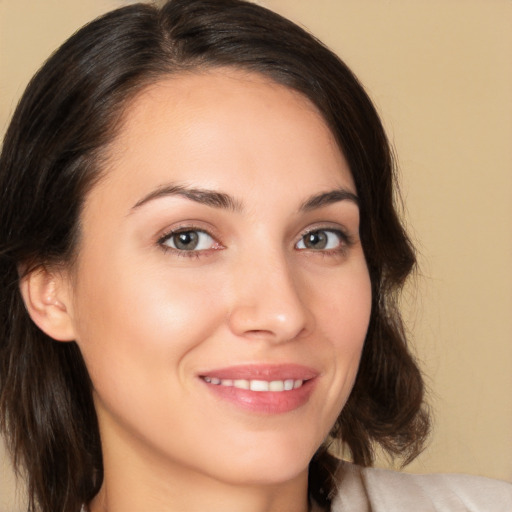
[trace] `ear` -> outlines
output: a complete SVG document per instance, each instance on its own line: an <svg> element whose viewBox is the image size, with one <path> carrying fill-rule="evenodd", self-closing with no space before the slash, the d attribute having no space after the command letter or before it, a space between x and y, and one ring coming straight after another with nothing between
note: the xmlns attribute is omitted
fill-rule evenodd
<svg viewBox="0 0 512 512"><path fill-rule="evenodd" d="M72 318L70 286L66 273L59 270L53 271L44 267L40 267L23 276L20 283L20 290L28 312L35 324L49 336L59 341L72 341L76 338Z"/></svg>

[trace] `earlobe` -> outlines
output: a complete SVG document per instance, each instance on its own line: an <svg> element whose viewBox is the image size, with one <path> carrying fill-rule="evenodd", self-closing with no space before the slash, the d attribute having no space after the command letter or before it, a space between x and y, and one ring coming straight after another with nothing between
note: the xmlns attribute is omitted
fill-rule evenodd
<svg viewBox="0 0 512 512"><path fill-rule="evenodd" d="M75 335L71 313L70 298L67 283L63 273L50 271L43 266L30 272L21 279L20 290L28 312L35 324L49 336L58 341L74 341Z"/></svg>

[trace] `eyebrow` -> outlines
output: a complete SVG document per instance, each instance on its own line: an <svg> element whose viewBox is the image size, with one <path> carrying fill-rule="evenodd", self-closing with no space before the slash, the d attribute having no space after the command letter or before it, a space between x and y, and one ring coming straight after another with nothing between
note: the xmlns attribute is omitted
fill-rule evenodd
<svg viewBox="0 0 512 512"><path fill-rule="evenodd" d="M355 203L359 208L359 200L356 194L344 188L340 188L332 191L316 194L307 199L300 207L299 211L305 212L320 208L342 201L349 201Z"/></svg>
<svg viewBox="0 0 512 512"><path fill-rule="evenodd" d="M242 210L241 204L232 197L227 194L210 190L198 188L191 188L181 185L173 184L159 187L145 196L132 207L131 211L135 210L147 203L156 199L169 196L180 196L204 205L216 208L225 209L237 212Z"/></svg>
<svg viewBox="0 0 512 512"><path fill-rule="evenodd" d="M242 204L237 200L228 194L212 190L197 188L191 188L177 184L172 184L159 187L148 194L141 199L131 208L130 213L147 203L160 198L171 196L180 196L201 204L212 207L238 212L243 210ZM346 201L350 201L359 206L359 201L357 195L344 188L334 190L313 195L301 204L298 211L305 212L324 207L337 202Z"/></svg>

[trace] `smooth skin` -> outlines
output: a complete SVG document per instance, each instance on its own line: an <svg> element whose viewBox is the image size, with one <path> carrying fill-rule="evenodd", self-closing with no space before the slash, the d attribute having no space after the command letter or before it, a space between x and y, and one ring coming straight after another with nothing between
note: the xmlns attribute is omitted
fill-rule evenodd
<svg viewBox="0 0 512 512"><path fill-rule="evenodd" d="M86 196L77 260L70 269L37 271L24 280L21 288L31 315L42 329L59 341L76 340L90 373L102 440L105 476L99 495L90 503L90 512L307 512L307 464L330 430L347 399L354 382L370 316L371 292L369 276L359 237L359 210L351 172L324 120L306 97L260 76L229 68L165 78L141 92L128 108L119 134L109 149L103 177ZM254 411L220 396L200 377L223 367L286 364L309 368L315 375L306 401L288 412Z"/></svg>

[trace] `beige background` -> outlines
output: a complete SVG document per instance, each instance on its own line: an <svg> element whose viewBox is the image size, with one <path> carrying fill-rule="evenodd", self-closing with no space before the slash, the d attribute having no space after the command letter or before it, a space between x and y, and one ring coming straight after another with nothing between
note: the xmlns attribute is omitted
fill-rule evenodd
<svg viewBox="0 0 512 512"><path fill-rule="evenodd" d="M336 51L358 75L377 104L398 154L409 226L420 252L421 272L404 301L410 329L430 387L430 400L436 417L430 448L407 469L413 471L459 471L512 480L512 29L512 0L268 0L259 2L304 25ZM4 128L24 85L45 57L79 26L97 14L126 2L111 0L0 0L0 133ZM0 467L0 512L13 511L13 478L5 460Z"/></svg>

